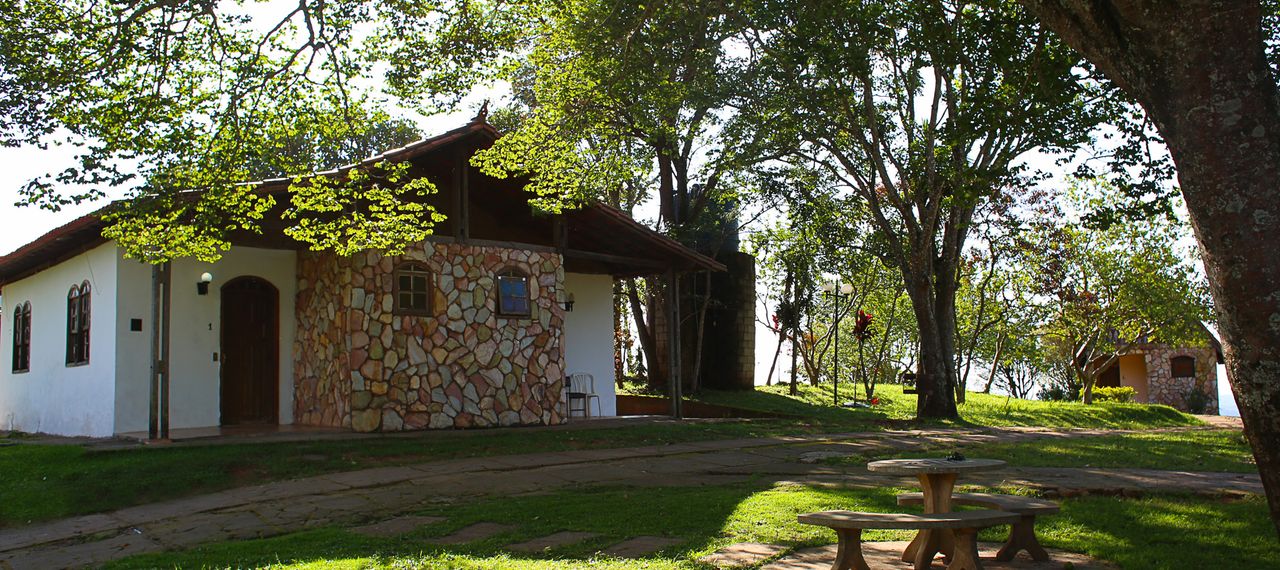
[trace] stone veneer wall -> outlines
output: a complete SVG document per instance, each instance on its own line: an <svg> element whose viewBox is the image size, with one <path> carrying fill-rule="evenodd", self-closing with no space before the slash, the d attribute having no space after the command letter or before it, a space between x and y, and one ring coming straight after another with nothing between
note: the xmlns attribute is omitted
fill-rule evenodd
<svg viewBox="0 0 1280 570"><path fill-rule="evenodd" d="M1208 396L1208 404L1204 413L1218 414L1217 360L1215 351L1210 348L1186 347L1172 347L1156 345L1142 349L1147 367L1149 402L1169 405L1181 410L1187 410L1186 395L1198 385ZM1171 371L1171 359L1178 356L1192 356L1195 360L1196 374L1195 378L1173 378Z"/></svg>
<svg viewBox="0 0 1280 570"><path fill-rule="evenodd" d="M323 419L331 401L345 397L348 413L342 424L361 432L456 427L560 424L563 384L562 309L557 300L557 289L563 282L562 260L558 254L515 249L427 243L412 246L404 255L390 257L368 252L323 263L320 259L333 254L308 253L300 265L299 280L317 284L316 290L305 288L309 295L329 298L328 303L307 302L309 312L322 307L321 315L299 315L300 360L334 359L339 380L328 384L299 373L296 400L300 418L307 418L305 411L315 406ZM432 316L400 315L393 311L393 274L396 264L413 260L427 266L435 276ZM518 268L530 276L532 312L531 318L509 318L496 316L496 273L505 268ZM330 305L346 315L342 358L318 350L315 357L306 349L325 345L312 339L328 338L326 314ZM329 369L329 364L308 362L307 370Z"/></svg>
<svg viewBox="0 0 1280 570"><path fill-rule="evenodd" d="M349 260L329 253L303 252L298 255L297 267L296 334L293 354L295 377L294 419L297 424L336 427L351 427L351 389L347 327L349 312L341 293L349 288L350 276Z"/></svg>

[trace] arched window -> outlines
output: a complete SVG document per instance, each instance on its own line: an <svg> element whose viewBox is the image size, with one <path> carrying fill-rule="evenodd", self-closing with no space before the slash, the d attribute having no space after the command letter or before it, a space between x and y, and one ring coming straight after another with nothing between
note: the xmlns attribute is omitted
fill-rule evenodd
<svg viewBox="0 0 1280 570"><path fill-rule="evenodd" d="M528 275L514 268L509 268L499 272L497 277L498 293L498 314L502 316L515 317L527 317L531 315L531 309L529 279Z"/></svg>
<svg viewBox="0 0 1280 570"><path fill-rule="evenodd" d="M410 262L399 265L394 272L395 290L395 304L396 312L407 314L427 315L431 314L432 292L432 275L424 265Z"/></svg>
<svg viewBox="0 0 1280 570"><path fill-rule="evenodd" d="M86 281L77 286L72 286L68 294L67 303L67 322L66 365L72 365L85 364L89 362L91 295L90 284Z"/></svg>
<svg viewBox="0 0 1280 570"><path fill-rule="evenodd" d="M30 367L31 333L31 306L29 302L25 302L17 306L14 312L12 367L13 372L28 372Z"/></svg>
<svg viewBox="0 0 1280 570"><path fill-rule="evenodd" d="M1170 367L1172 376L1176 378L1187 377L1193 378L1196 376L1195 369L1195 359L1190 356L1178 356L1170 359Z"/></svg>

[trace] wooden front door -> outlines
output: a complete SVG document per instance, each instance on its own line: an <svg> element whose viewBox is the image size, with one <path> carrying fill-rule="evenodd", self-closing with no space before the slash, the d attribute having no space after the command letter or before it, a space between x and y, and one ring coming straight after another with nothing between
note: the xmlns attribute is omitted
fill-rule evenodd
<svg viewBox="0 0 1280 570"><path fill-rule="evenodd" d="M226 425L253 423L277 423L279 394L278 361L278 290L266 280L255 277L241 277L231 281L221 287L221 424Z"/></svg>

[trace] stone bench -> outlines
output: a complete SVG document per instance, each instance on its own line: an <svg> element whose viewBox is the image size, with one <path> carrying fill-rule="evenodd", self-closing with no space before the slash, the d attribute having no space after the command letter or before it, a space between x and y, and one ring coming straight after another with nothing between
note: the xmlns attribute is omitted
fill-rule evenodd
<svg viewBox="0 0 1280 570"><path fill-rule="evenodd" d="M977 548L976 534L979 529L1018 522L1019 514L994 510L971 511L929 514L873 513L845 511L828 511L798 515L799 523L829 527L836 531L838 536L838 551L832 570L870 570L861 552L861 534L864 529L884 529L947 530L954 534L954 549L947 570L981 570ZM928 569L932 560L916 559L915 570Z"/></svg>
<svg viewBox="0 0 1280 570"><path fill-rule="evenodd" d="M1034 561L1049 561L1049 555L1039 543L1034 532L1035 516L1040 515L1057 514L1060 507L1055 503L1042 499L1012 495L977 493L958 493L952 495L951 502L956 505L975 506L1002 511L1019 515L1019 520L1011 525L1011 530L1008 538L996 555L998 561L1011 561L1018 552L1025 549ZM897 495L898 505L916 505L923 504L923 493L916 492Z"/></svg>

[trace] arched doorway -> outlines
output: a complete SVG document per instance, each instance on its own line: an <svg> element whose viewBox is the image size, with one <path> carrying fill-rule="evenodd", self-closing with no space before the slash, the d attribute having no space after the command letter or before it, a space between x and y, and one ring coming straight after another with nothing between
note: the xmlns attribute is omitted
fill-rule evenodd
<svg viewBox="0 0 1280 570"><path fill-rule="evenodd" d="M221 349L222 353L220 402L221 424L226 425L262 423L271 424L278 422L279 395L279 336L278 332L279 294L277 289L265 279L249 276L233 279L221 287Z"/></svg>

